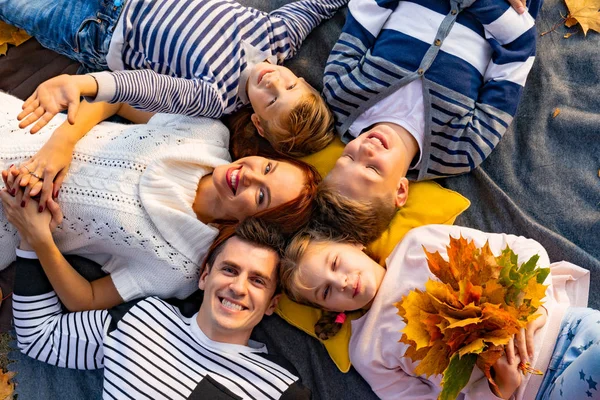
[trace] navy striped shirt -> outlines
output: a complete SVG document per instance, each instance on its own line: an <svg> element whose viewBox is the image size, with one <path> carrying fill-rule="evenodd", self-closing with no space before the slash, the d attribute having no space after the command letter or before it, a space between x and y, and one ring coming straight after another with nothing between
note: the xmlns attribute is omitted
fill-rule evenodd
<svg viewBox="0 0 600 400"><path fill-rule="evenodd" d="M408 172L409 178L420 180L465 173L479 165L494 149L514 117L523 87L534 60L536 32L534 20L542 0L531 0L529 12L519 16L505 0L459 0L455 2L434 0L351 0L345 27L329 57L324 76L324 95L336 118L336 129L345 142L353 138L345 134L356 118L366 110L404 85L416 79L422 79L425 110L425 138L419 167Z"/></svg>
<svg viewBox="0 0 600 400"><path fill-rule="evenodd" d="M279 64L294 55L307 35L323 20L331 16L349 0L302 0L291 3L269 13L246 7L230 0L128 0L125 4L111 43L108 56L109 66L112 70L121 69L126 71L94 73L99 85L96 101L124 102L145 110L216 118L234 111L247 103L245 92L244 72L253 65L248 49L263 56L260 61L269 59Z"/></svg>

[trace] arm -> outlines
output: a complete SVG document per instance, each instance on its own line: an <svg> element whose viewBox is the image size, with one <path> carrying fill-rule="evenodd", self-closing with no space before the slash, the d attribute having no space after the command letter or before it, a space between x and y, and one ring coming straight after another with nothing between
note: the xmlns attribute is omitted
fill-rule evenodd
<svg viewBox="0 0 600 400"><path fill-rule="evenodd" d="M18 230L22 241L31 246L26 249L35 251L50 283L65 306L71 311L75 311L110 308L123 302L110 277L103 277L90 283L78 273L67 261L62 255L53 240L52 233L51 220L56 225L63 219L58 205L50 199L48 209L38 213L36 202L31 202L25 207L20 207L23 195L20 190L15 197L10 196L5 190L0 195L8 221Z"/></svg>
<svg viewBox="0 0 600 400"><path fill-rule="evenodd" d="M54 292L38 261L33 253L20 252L17 260L13 299L13 315L19 350L31 357L61 367L81 369L95 369L103 367L103 345L104 332L112 320L107 310L72 313L64 313L59 300Z"/></svg>
<svg viewBox="0 0 600 400"><path fill-rule="evenodd" d="M302 0L288 3L282 7L271 12L269 14L274 29L277 33L277 48L281 48L289 44L289 48L283 54L283 59L289 59L295 54L308 34L324 20L332 17L338 9L346 4L349 0ZM281 28L284 33L280 33Z"/></svg>

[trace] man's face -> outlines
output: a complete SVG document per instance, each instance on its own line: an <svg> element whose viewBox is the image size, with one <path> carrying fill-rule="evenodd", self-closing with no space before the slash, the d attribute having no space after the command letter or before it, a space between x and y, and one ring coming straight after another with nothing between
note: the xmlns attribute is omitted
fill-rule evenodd
<svg viewBox="0 0 600 400"><path fill-rule="evenodd" d="M345 146L344 151L329 174L326 179L343 195L356 200L366 201L376 198L393 198L398 208L406 202L406 196L398 196L398 190L402 188L402 182L407 182L405 177L407 164L401 140L396 132L386 125L378 125L353 140Z"/></svg>
<svg viewBox="0 0 600 400"><path fill-rule="evenodd" d="M202 273L199 283L199 288L204 290L204 298L197 319L199 327L211 340L228 343L246 345L253 329L261 320L264 315L271 315L275 308L279 295L273 297L277 282L277 268L279 257L275 251L248 243L234 236L226 241L221 252L216 258L213 266Z"/></svg>

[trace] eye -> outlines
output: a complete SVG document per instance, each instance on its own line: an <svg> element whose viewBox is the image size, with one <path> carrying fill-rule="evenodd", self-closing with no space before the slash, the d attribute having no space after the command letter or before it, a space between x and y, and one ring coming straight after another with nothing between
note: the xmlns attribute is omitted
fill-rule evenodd
<svg viewBox="0 0 600 400"><path fill-rule="evenodd" d="M379 174L379 170L375 167L371 165L367 166L366 168L373 170L375 173Z"/></svg>
<svg viewBox="0 0 600 400"><path fill-rule="evenodd" d="M236 271L235 270L233 267L229 266L223 266L221 270L225 273L230 275L234 275Z"/></svg>
<svg viewBox="0 0 600 400"><path fill-rule="evenodd" d="M262 286L266 286L266 283L264 279L262 278L256 277L258 278L253 278L253 282L258 285Z"/></svg>
<svg viewBox="0 0 600 400"><path fill-rule="evenodd" d="M291 90L297 86L297 85L295 82L294 84L288 87L287 90Z"/></svg>
<svg viewBox="0 0 600 400"><path fill-rule="evenodd" d="M343 154L343 157L346 157L350 159L350 160L354 160L352 156L348 154Z"/></svg>
<svg viewBox="0 0 600 400"><path fill-rule="evenodd" d="M274 98L269 102L267 106L271 106L272 105L276 102L277 98L276 96L275 98Z"/></svg>
<svg viewBox="0 0 600 400"><path fill-rule="evenodd" d="M258 205L262 205L264 201L265 195L264 189L260 188L262 189L259 189L258 198Z"/></svg>
<svg viewBox="0 0 600 400"><path fill-rule="evenodd" d="M332 271L335 271L336 270L339 263L339 258L340 257L336 256L333 261L332 264Z"/></svg>
<svg viewBox="0 0 600 400"><path fill-rule="evenodd" d="M266 165L264 173L265 175L269 173L270 172L272 168L272 164L270 162Z"/></svg>
<svg viewBox="0 0 600 400"><path fill-rule="evenodd" d="M330 288L329 284L328 286L326 286L324 290L322 296L323 294L323 300L326 300L329 294L331 286Z"/></svg>

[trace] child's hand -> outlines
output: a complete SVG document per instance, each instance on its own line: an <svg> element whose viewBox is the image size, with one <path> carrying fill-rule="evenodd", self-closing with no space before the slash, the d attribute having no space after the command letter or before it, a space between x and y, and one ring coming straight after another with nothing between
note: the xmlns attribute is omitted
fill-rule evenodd
<svg viewBox="0 0 600 400"><path fill-rule="evenodd" d="M492 367L492 369L494 380L499 389L503 399L509 399L514 393L520 385L522 380L522 375L518 367L518 361L510 365L505 355L503 355Z"/></svg>
<svg viewBox="0 0 600 400"><path fill-rule="evenodd" d="M95 79L88 75L77 76L61 75L44 82L38 86L34 93L28 98L22 106L23 110L17 117L20 122L19 127L24 128L34 123L36 123L30 131L32 134L36 133L43 127L59 112L68 108L68 119L69 123L74 124L79 106L81 95L95 96L97 92L97 85Z"/></svg>
<svg viewBox="0 0 600 400"><path fill-rule="evenodd" d="M519 14L523 14L526 10L526 0L508 0L508 1L513 9Z"/></svg>
<svg viewBox="0 0 600 400"><path fill-rule="evenodd" d="M535 313L540 315L534 320L528 323L525 329L521 329L519 333L515 335L514 342L512 338L506 348L506 356L509 364L515 364L515 347L521 360L524 362L531 362L534 354L534 336L537 331L545 325L547 317L547 311L542 305Z"/></svg>

